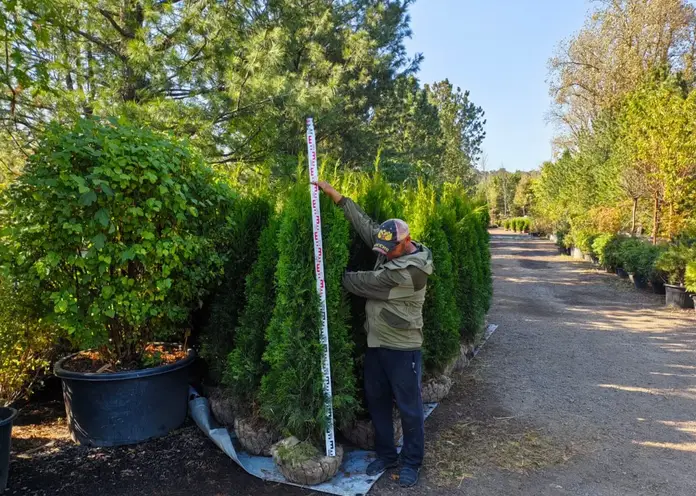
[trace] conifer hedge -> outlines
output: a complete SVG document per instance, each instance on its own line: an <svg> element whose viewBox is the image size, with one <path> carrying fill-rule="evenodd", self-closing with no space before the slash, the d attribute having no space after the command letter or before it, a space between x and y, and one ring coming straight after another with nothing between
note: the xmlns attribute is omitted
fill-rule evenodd
<svg viewBox="0 0 696 496"><path fill-rule="evenodd" d="M243 296L244 308L238 310L238 322L231 335L232 349L223 362L223 382L245 403L281 432L317 442L322 438L325 421L324 399L322 390L319 300L315 288L310 201L306 181L299 180L296 184L278 190L274 215L269 207L260 235L245 241L245 247L254 242L256 254L244 280ZM427 375L440 374L458 355L461 341L474 342L481 334L492 294L487 209L471 204L461 186L450 184L437 188L423 183L412 189L397 187L386 182L377 171L374 175L352 174L335 175L329 179L342 193L352 198L377 222L398 217L408 221L414 239L432 250L436 270L429 280L424 309L424 368ZM366 344L364 325L364 300L350 297L341 286L342 275L347 270L371 270L376 260L375 254L353 231L340 208L322 197L322 222L327 292L334 415L338 426L349 424L362 409L362 365Z"/></svg>

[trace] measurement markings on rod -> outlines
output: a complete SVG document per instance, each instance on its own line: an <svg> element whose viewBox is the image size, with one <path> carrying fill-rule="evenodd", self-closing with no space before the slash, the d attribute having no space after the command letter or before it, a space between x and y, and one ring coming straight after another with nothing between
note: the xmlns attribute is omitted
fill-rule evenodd
<svg viewBox="0 0 696 496"><path fill-rule="evenodd" d="M317 154L313 119L308 117L306 122L307 130L307 144L309 168L310 191L313 225L313 238L315 261L316 286L320 300L321 328L320 341L323 349L322 362L323 387L325 410L325 429L326 451L327 456L335 456L336 448L334 428L329 341L326 299L326 287L325 280L322 241L321 218L319 198L320 194L319 189L315 184L318 180Z"/></svg>

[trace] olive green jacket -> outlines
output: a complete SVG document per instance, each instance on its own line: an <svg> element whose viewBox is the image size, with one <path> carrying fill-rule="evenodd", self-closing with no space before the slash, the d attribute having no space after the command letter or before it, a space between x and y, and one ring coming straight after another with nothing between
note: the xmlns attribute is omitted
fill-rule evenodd
<svg viewBox="0 0 696 496"><path fill-rule="evenodd" d="M343 279L343 285L350 293L366 298L366 320L365 325L368 347L374 348L379 347L398 350L417 350L421 348L423 340L423 321L422 312L425 299L428 276L433 273L433 260L431 250L420 244L414 242L418 250L389 261L384 255L379 255L373 271L346 272ZM362 209L349 198L343 197L339 202L346 216L365 243L372 247L375 242L379 227Z"/></svg>

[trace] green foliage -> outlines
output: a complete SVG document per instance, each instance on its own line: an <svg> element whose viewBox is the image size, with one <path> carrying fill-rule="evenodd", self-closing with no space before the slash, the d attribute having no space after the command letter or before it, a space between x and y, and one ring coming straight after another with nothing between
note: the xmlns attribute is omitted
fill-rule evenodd
<svg viewBox="0 0 696 496"><path fill-rule="evenodd" d="M266 364L262 359L266 344L265 332L270 322L275 302L275 273L278 260L279 224L277 216L273 216L267 222L258 241L258 257L250 273L246 278L245 290L246 304L234 334L234 348L228 357L224 378L225 385L235 392L237 397L243 401L250 404L255 402L262 376L267 372Z"/></svg>
<svg viewBox="0 0 696 496"><path fill-rule="evenodd" d="M600 235L593 241L592 248L592 252L598 260L601 266L607 269L612 270L621 266L621 259L620 246L625 238L622 236L607 233Z"/></svg>
<svg viewBox="0 0 696 496"><path fill-rule="evenodd" d="M670 284L674 285L683 286L686 284L686 276L687 266L691 263L696 260L696 245L686 241L671 244L663 253L662 251L655 264L655 268L662 273L662 277Z"/></svg>
<svg viewBox="0 0 696 496"><path fill-rule="evenodd" d="M278 248L279 255L276 276L277 285L275 309L266 333L268 344L264 354L269 370L263 378L259 397L262 415L274 425L302 439L321 439L325 418L321 370L322 347L319 341L320 331L320 310L313 269L314 265L308 189L306 184L300 183L289 191L283 208L279 238L282 242ZM348 263L349 228L341 210L322 199L322 216L326 277L327 310L329 322L334 415L338 425L344 425L352 420L358 406L352 360L352 346L348 323L348 307L341 288L341 277Z"/></svg>
<svg viewBox="0 0 696 496"><path fill-rule="evenodd" d="M686 289L690 292L696 294L696 259L688 263L686 270L685 277Z"/></svg>
<svg viewBox="0 0 696 496"><path fill-rule="evenodd" d="M409 214L407 218L413 239L423 243L432 251L436 270L429 280L423 311L424 328L423 358L426 373L441 372L458 355L460 336L459 328L460 320L455 296L456 280L449 241L442 225L442 205L437 204L434 188L424 186L422 182L408 206Z"/></svg>
<svg viewBox="0 0 696 496"><path fill-rule="evenodd" d="M29 395L35 382L47 369L54 345L59 335L57 329L38 317L33 303L38 299L33 295L19 292L7 278L1 277L0 282L0 406L8 406L16 400Z"/></svg>
<svg viewBox="0 0 696 496"><path fill-rule="evenodd" d="M508 225L514 232L521 232L528 233L531 227L531 219L524 217L517 217L515 218L507 219L504 221L504 225Z"/></svg>
<svg viewBox="0 0 696 496"><path fill-rule="evenodd" d="M241 312L245 305L245 280L259 252L258 242L261 231L267 223L271 208L269 200L262 197L238 198L226 222L224 237L230 243L222 254L225 259L223 283L211 297L205 309L210 313L203 327L201 337L201 356L208 364L209 377L216 383L221 382L226 366L226 358L232 350L234 341L234 333Z"/></svg>
<svg viewBox="0 0 696 496"><path fill-rule="evenodd" d="M663 247L650 244L642 240L634 238L630 238L622 241L619 247L619 251L620 265L628 272L639 276L647 280L654 279L656 261L664 250Z"/></svg>
<svg viewBox="0 0 696 496"><path fill-rule="evenodd" d="M589 230L579 229L572 229L572 240L575 247L579 248L582 252L587 254L591 254L593 250L592 247L594 240L597 238L598 234L594 232Z"/></svg>
<svg viewBox="0 0 696 496"><path fill-rule="evenodd" d="M170 340L186 323L192 306L205 296L207 289L221 274L223 260L217 252L216 234L230 206L232 195L186 146L145 130L114 122L104 123L92 120L81 120L73 128L51 125L28 162L23 175L5 191L2 201L2 263L21 289L40 295L41 314L65 330L73 343L80 348L99 348L109 360L133 360L138 358L144 344L155 339Z"/></svg>
<svg viewBox="0 0 696 496"><path fill-rule="evenodd" d="M303 129L305 115L313 115L320 124L317 135L325 152L354 170L364 166L364 158L384 150L386 174L397 182L422 176L441 182L445 173L472 176L484 133L483 111L471 102L468 94L443 81L429 89L421 86L416 76L421 56L409 57L404 42L410 35L408 9L413 0L317 1L304 3L291 0L230 2L187 2L100 0L98 5L90 0L47 2L40 0L0 0L0 21L6 50L0 50L0 114L13 117L0 120L0 145L10 131L27 149L44 123L51 120L69 122L82 116L125 115L134 122L188 138L211 162L237 167L252 175L255 169L291 177L297 154L304 150Z"/></svg>

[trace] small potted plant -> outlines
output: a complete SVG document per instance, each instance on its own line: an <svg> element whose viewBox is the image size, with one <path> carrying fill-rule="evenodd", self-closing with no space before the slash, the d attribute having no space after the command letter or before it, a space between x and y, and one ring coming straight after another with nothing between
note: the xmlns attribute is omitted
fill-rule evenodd
<svg viewBox="0 0 696 496"><path fill-rule="evenodd" d="M686 285L686 276L687 266L696 259L696 246L682 240L671 245L658 258L655 265L656 269L660 271L666 275L665 296L667 305L685 309L694 308L694 300L688 295Z"/></svg>
<svg viewBox="0 0 696 496"><path fill-rule="evenodd" d="M54 373L63 380L64 397L70 431L76 442L97 446L128 444L166 434L184 421L187 411L188 368L195 356L186 349L187 321L193 309L222 272L223 261L215 249L231 194L186 146L149 131L113 121L81 120L71 130L55 124L48 128L20 178L8 188L3 211L3 264L20 287L30 288L39 295L44 317L61 329L79 352L57 362Z"/></svg>

